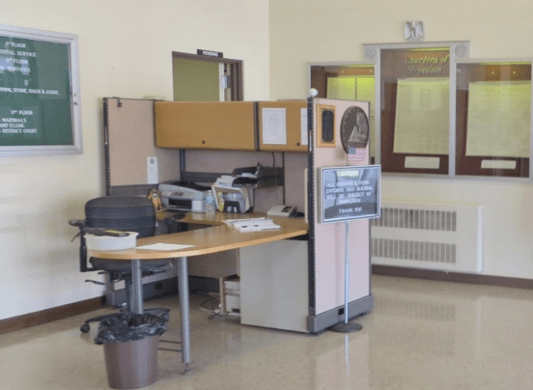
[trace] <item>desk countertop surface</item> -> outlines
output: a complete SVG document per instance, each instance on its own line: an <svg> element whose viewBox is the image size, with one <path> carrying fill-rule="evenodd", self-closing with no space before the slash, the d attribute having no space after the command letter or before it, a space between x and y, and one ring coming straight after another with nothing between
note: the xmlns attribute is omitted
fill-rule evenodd
<svg viewBox="0 0 533 390"><path fill-rule="evenodd" d="M100 258L120 260L128 260L137 259L148 260L195 256L228 250L301 236L308 233L308 226L303 219L295 218L272 217L275 223L281 226L281 229L242 233L222 222L228 219L245 219L262 217L266 215L258 213L246 214L237 214L217 213L213 215L190 213L178 222L201 224L210 226L205 228L196 230L137 239L137 246L141 246L159 243L186 245L194 246L178 250L151 250L134 248L120 251L90 251L90 255Z"/></svg>

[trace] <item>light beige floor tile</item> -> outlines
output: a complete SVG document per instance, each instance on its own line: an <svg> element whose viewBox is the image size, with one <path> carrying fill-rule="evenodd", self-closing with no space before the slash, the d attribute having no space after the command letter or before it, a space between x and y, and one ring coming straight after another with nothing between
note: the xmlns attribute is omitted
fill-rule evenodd
<svg viewBox="0 0 533 390"><path fill-rule="evenodd" d="M216 318L209 320L209 313L199 309L204 297L193 297L191 304L192 338L192 369L184 375L180 355L174 352L159 351L158 381L146 389L173 390L227 389L240 390L284 389L432 390L451 389L524 390L533 388L533 343L530 336L533 328L533 291L426 281L378 276L374 276L372 282L375 310L357 320L364 326L363 331L346 335L326 331L316 336L240 325L236 318ZM106 312L103 310L0 336L0 389L12 390L108 389L102 347L94 344L95 324L89 335L81 334L78 329L83 319ZM147 303L147 306L172 308L169 330L162 338L179 341L179 310L177 298L170 297ZM169 343L161 347L174 348Z"/></svg>

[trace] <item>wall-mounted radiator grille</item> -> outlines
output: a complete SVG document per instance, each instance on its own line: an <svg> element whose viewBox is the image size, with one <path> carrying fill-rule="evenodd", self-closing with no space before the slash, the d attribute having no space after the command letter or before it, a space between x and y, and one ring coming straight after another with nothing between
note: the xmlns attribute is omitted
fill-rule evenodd
<svg viewBox="0 0 533 390"><path fill-rule="evenodd" d="M371 234L370 251L373 264L454 271L459 272L482 272L482 206L465 204L425 205L402 202L382 201L381 217L371 221Z"/></svg>
<svg viewBox="0 0 533 390"><path fill-rule="evenodd" d="M406 208L399 208L381 207L381 218L377 219L371 220L371 224L376 226L398 228L418 229L425 230L457 231L457 212L453 211L427 210L422 210Z"/></svg>
<svg viewBox="0 0 533 390"><path fill-rule="evenodd" d="M456 264L456 250L457 246L453 244L435 242L409 241L376 238L371 240L370 252L372 256L384 258L405 260L428 261L443 263Z"/></svg>

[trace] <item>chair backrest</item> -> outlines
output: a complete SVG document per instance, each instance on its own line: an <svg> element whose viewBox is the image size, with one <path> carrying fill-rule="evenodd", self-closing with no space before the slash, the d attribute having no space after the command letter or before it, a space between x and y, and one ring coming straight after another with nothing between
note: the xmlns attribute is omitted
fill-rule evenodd
<svg viewBox="0 0 533 390"><path fill-rule="evenodd" d="M151 200L144 197L136 196L122 197L124 196L108 196L93 199L87 202L85 206L85 212L87 227L115 229L118 230L139 232L139 237L145 237L154 236L156 229L156 215L154 206Z"/></svg>

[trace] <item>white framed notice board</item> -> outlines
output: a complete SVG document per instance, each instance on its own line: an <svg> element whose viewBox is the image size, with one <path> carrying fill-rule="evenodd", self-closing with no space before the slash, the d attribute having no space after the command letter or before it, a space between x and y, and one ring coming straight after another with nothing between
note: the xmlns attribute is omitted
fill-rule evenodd
<svg viewBox="0 0 533 390"><path fill-rule="evenodd" d="M4 25L0 26L0 156L20 155L75 154L82 153L79 73L78 68L78 47L76 35L51 32Z"/></svg>

